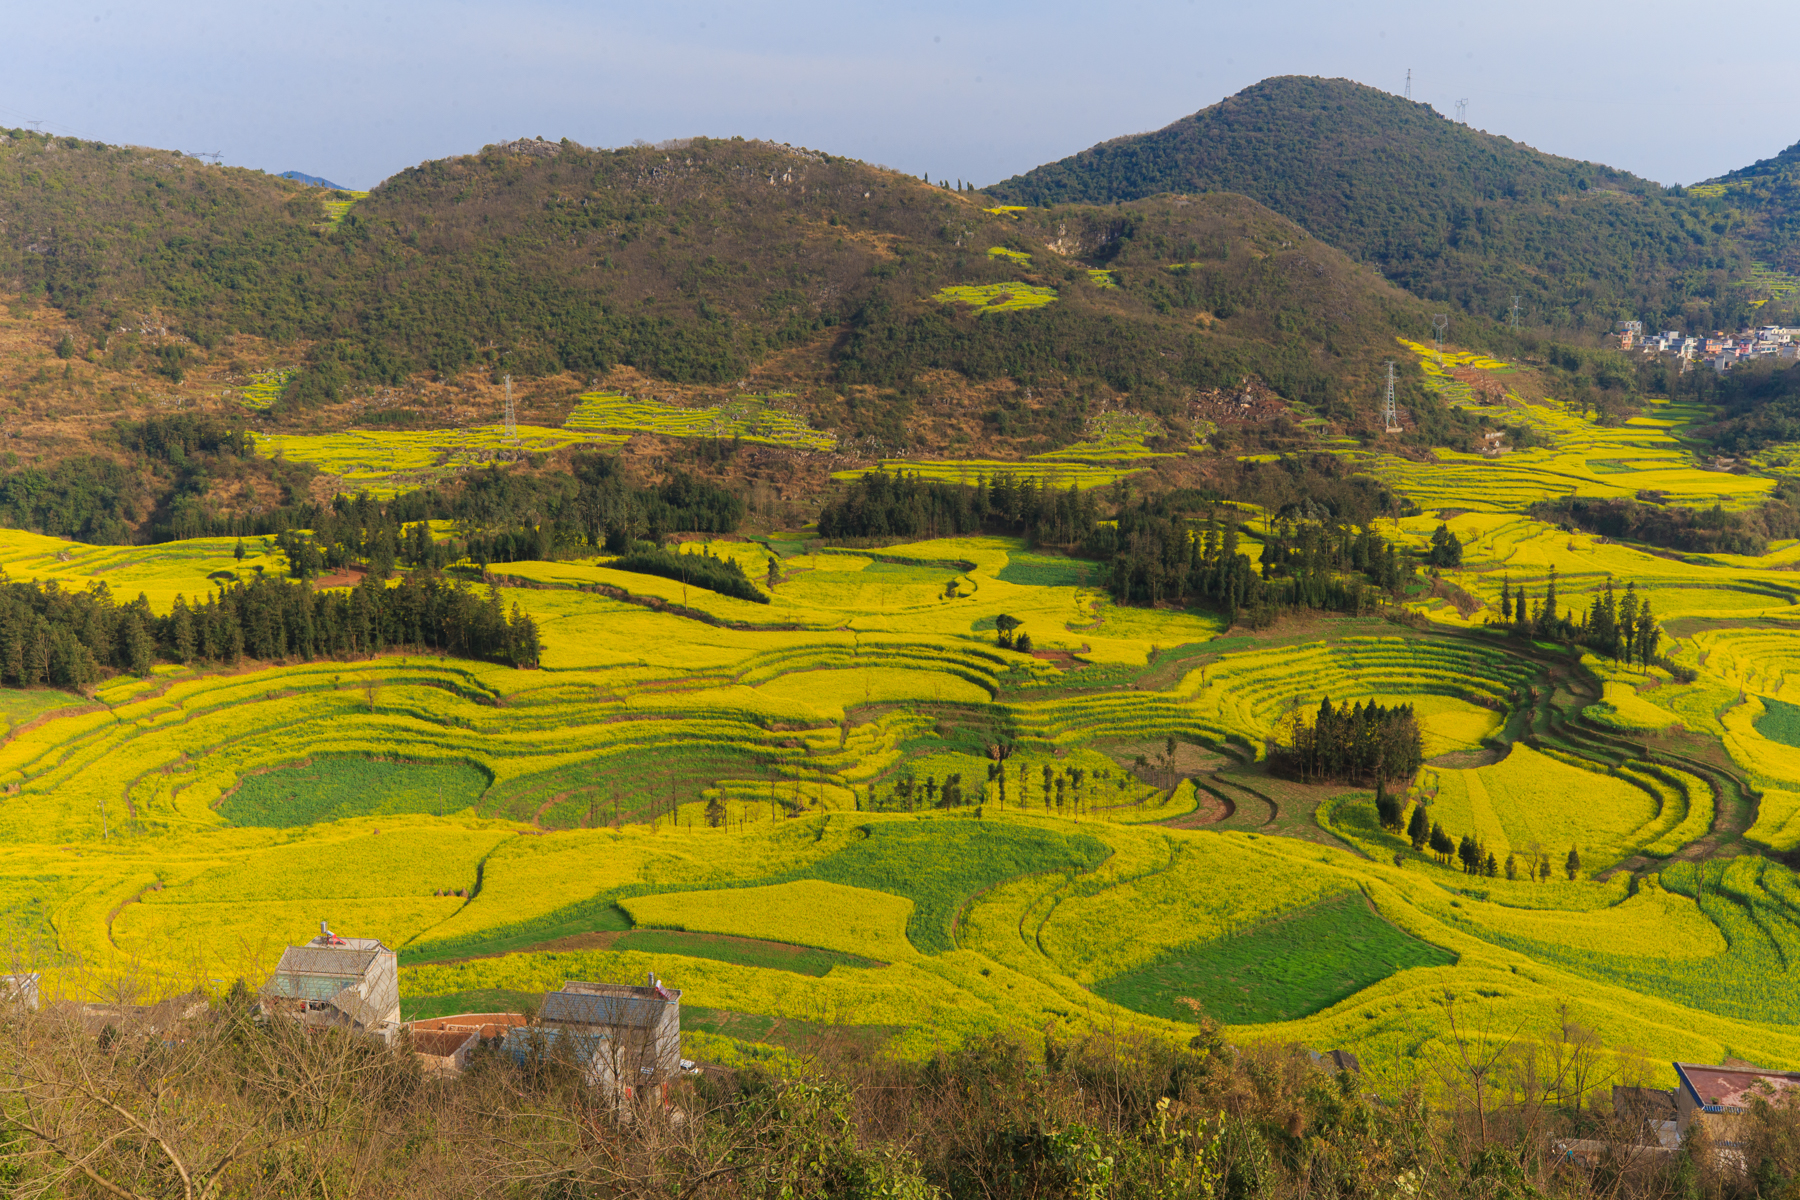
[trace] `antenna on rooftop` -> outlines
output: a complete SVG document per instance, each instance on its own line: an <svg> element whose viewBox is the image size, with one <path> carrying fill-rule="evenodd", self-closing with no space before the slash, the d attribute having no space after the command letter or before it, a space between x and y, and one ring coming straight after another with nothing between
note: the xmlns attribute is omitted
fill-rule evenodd
<svg viewBox="0 0 1800 1200"><path fill-rule="evenodd" d="M1450 316L1446 313L1439 313L1432 316L1432 322L1436 344L1436 353L1439 367L1443 367L1443 343Z"/></svg>
<svg viewBox="0 0 1800 1200"><path fill-rule="evenodd" d="M1405 98L1411 100L1412 74L1410 67L1406 74L1405 93Z"/></svg>
<svg viewBox="0 0 1800 1200"><path fill-rule="evenodd" d="M1395 389L1394 362L1390 359L1387 363L1387 381L1384 405L1384 421L1386 432L1397 433L1402 431L1398 421Z"/></svg>
<svg viewBox="0 0 1800 1200"><path fill-rule="evenodd" d="M509 442L517 442L517 430L511 377L509 373L503 377L505 396L504 419L504 437Z"/></svg>

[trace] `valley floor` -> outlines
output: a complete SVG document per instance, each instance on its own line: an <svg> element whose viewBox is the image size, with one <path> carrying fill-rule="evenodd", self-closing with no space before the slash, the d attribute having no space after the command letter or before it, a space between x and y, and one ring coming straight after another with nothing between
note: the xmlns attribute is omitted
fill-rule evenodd
<svg viewBox="0 0 1800 1200"><path fill-rule="evenodd" d="M527 671L419 655L115 677L86 698L47 690L0 693L0 900L21 962L46 971L49 992L162 991L258 978L320 922L400 948L407 1015L490 1009L574 980L661 976L684 991L689 1056L720 1061L779 1054L827 1034L865 1038L912 1057L984 1031L1140 1029L1183 1040L1208 1016L1236 1043L1269 1039L1354 1051L1385 1090L1432 1077L1459 1037L1553 1037L1571 1021L1594 1031L1633 1075L1668 1082L1670 1060L1800 1062L1800 882L1784 863L1800 845L1800 543L1776 544L1762 557L1656 555L1527 519L1523 506L1560 488L1659 488L1685 502L1743 504L1769 481L1702 470L1676 442L1672 412L1607 431L1539 407L1553 449L1435 467L1368 458L1431 511L1382 529L1421 549L1441 521L1464 543L1464 564L1409 600L1409 620L1310 618L1250 634L1207 612L1116 608L1074 564L999 538L943 539L868 551L828 550L801 538L712 543L768 585L766 606L589 561L510 563L495 582L543 631L543 669ZM1265 740L1291 709L1322 699L1414 704L1429 758L1406 802L1513 868L1494 877L1469 876L1378 826L1369 791L1281 780L1267 770ZM236 559L232 539L101 549L5 532L0 559L9 575L144 594L158 613L227 579L285 568L271 543ZM1553 571L1566 606L1582 611L1609 581L1650 596L1681 681L1509 633L1496 617L1502 586L1541 595ZM996 645L999 616L1021 620L1035 655Z"/></svg>

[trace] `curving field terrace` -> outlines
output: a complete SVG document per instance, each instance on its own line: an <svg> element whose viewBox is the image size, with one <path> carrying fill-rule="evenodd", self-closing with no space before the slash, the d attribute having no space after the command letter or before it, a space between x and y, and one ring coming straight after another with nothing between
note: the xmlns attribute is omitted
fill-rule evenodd
<svg viewBox="0 0 1800 1200"><path fill-rule="evenodd" d="M1505 394L1507 365L1452 351L1426 374L1446 398L1541 430L1546 449L1425 464L1343 449L1426 510L1381 528L1420 550L1441 522L1463 543L1463 566L1419 587L1393 619L1315 619L1230 631L1215 613L1114 608L1094 566L997 538L949 539L854 553L731 539L707 547L773 584L760 605L613 568L606 559L509 564L490 581L538 620L546 648L539 671L421 656L277 663L109 680L85 697L38 691L0 694L0 911L56 988L86 993L128 977L149 991L254 978L321 919L400 948L406 1009L437 1013L583 978L662 973L711 1015L692 1047L728 1057L736 1030L785 1022L878 1029L893 1054L914 1055L981 1033L1133 1029L1184 1040L1204 1012L1239 1043L1265 1037L1355 1050L1383 1090L1430 1078L1444 1047L1446 991L1499 1023L1545 1032L1560 1011L1653 1062L1739 1057L1800 1066L1800 1009L1789 999L1800 954L1800 881L1785 864L1800 835L1800 546L1778 542L1762 557L1657 554L1529 520L1522 507L1543 497L1661 492L1669 503L1744 506L1767 491L1769 478L1704 470L1677 435L1691 414L1665 406L1616 430L1467 382L1485 372ZM1428 756L1404 803L1513 868L1474 876L1380 827L1367 789L1271 776L1266 741L1287 714L1323 699L1414 704ZM240 564L228 539L100 549L7 531L0 552L9 575L144 595L155 611L282 558L254 540ZM1541 597L1554 572L1560 606L1584 611L1609 580L1649 595L1671 663L1642 669L1509 634L1497 616L1502 588ZM612 440L636 430L813 445L770 397L689 411L594 394L556 436ZM1082 442L1022 463L895 463L947 479L1006 470L1088 487L1142 468L1152 427L1128 411L1095 422ZM348 480L450 468L435 434L287 450L333 456ZM1018 617L1039 652L1022 655L994 644L998 616Z"/></svg>

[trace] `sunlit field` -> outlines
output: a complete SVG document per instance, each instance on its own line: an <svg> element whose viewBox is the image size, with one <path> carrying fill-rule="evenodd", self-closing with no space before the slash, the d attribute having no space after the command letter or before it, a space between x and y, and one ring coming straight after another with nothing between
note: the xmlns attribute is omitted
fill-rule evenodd
<svg viewBox="0 0 1800 1200"><path fill-rule="evenodd" d="M969 537L851 550L725 538L686 547L738 561L766 604L619 568L607 555L496 565L483 583L536 619L545 647L539 670L423 655L243 663L227 671L165 666L76 693L16 690L0 696L0 910L58 987L77 994L125 971L173 989L256 977L319 922L399 948L408 1010L450 1011L464 996L658 972L699 1008L831 1025L882 1027L903 1057L1001 1029L1031 1037L1124 1030L1184 1041L1205 1014L1237 1045L1264 1038L1352 1049L1384 1090L1424 1081L1446 1038L1445 993L1472 998L1493 1023L1549 1028L1561 1012L1653 1061L1800 1060L1793 946L1800 945L1800 880L1769 853L1800 849L1800 546L1776 542L1765 556L1660 554L1557 527L1524 511L1546 498L1653 495L1668 505L1750 507L1773 486L1769 474L1710 470L1672 431L1690 416L1660 407L1612 429L1557 406L1509 400L1491 415L1541 432L1544 448L1425 462L1341 447L1421 509L1380 529L1417 552L1443 524L1463 557L1382 616L1290 619L1250 631L1211 611L1117 607L1103 587L1105 567L1001 537ZM1479 875L1378 823L1373 786L1278 777L1268 743L1293 713L1324 700L1413 706L1426 758L1401 804L1493 860ZM100 548L7 531L0 552L8 576L143 596L153 612L289 566L271 538ZM517 447L609 446L637 432L825 450L836 443L768 395L698 409L593 392L560 429L520 427ZM516 448L489 428L268 437L261 451L315 464L355 490L390 496ZM969 484L1006 474L1061 489L1113 484L1167 455L1155 419L1125 409L1097 416L1077 441L1024 460L889 460L879 468ZM1519 636L1498 609L1501 592L1541 597L1555 579L1559 608L1583 613L1610 581L1651 601L1665 661L1639 667ZM1458 350L1406 344L1448 401L1480 403L1458 372L1508 379L1508 364ZM986 311L1052 303L1053 289L989 284L938 295ZM998 644L1002 615L1030 634L1032 653ZM255 382L244 403L272 403L281 378Z"/></svg>

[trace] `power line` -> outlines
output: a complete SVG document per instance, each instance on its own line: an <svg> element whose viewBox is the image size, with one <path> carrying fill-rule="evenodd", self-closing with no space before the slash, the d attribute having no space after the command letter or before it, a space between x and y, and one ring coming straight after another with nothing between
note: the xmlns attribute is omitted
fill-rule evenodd
<svg viewBox="0 0 1800 1200"><path fill-rule="evenodd" d="M1397 433L1402 431L1398 421L1395 389L1394 362L1390 359L1387 363L1387 380L1384 407L1384 423L1386 431L1390 433Z"/></svg>

